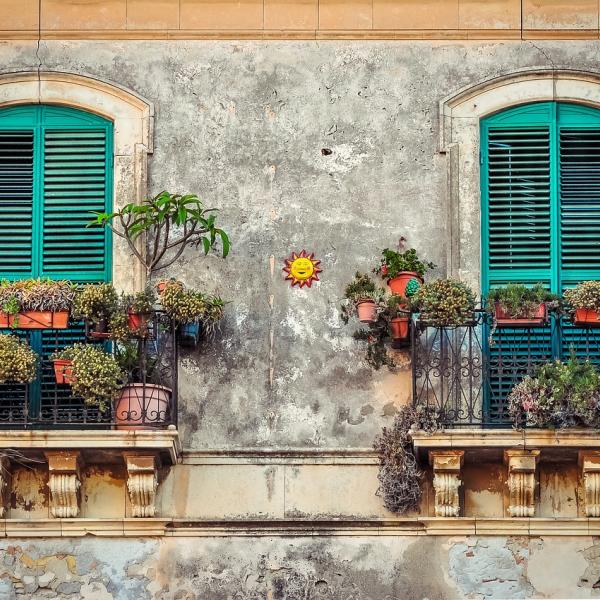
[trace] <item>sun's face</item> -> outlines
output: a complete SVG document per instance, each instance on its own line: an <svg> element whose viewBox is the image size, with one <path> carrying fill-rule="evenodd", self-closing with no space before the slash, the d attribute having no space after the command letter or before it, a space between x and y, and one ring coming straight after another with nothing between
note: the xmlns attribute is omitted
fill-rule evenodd
<svg viewBox="0 0 600 600"><path fill-rule="evenodd" d="M315 259L313 254L308 255L304 249L300 254L293 253L292 256L285 261L286 265L283 270L287 273L286 280L290 280L292 286L297 285L311 287L313 281L319 281L318 274L322 271L318 266L321 262Z"/></svg>

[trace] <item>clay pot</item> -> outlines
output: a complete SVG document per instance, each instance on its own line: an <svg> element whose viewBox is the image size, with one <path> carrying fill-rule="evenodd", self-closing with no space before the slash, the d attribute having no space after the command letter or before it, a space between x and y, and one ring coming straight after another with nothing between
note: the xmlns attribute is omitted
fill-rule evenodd
<svg viewBox="0 0 600 600"><path fill-rule="evenodd" d="M512 318L502 310L498 302L495 306L495 320L497 327L536 327L543 326L546 320L546 306L544 303L540 304L534 317L530 318Z"/></svg>
<svg viewBox="0 0 600 600"><path fill-rule="evenodd" d="M407 285L412 279L416 279L419 283L423 283L423 279L415 272L402 272L397 276L388 280L388 285L391 291L394 295L398 295L404 297Z"/></svg>
<svg viewBox="0 0 600 600"><path fill-rule="evenodd" d="M396 317L390 321L390 331L392 338L396 340L401 339L407 339L409 334L409 325L410 317Z"/></svg>
<svg viewBox="0 0 600 600"><path fill-rule="evenodd" d="M137 333L146 330L147 326L150 316L148 313L142 313L128 312L128 328L133 332Z"/></svg>
<svg viewBox="0 0 600 600"><path fill-rule="evenodd" d="M575 314L574 323L575 325L584 327L589 326L600 326L600 317L598 311L591 309L576 309Z"/></svg>
<svg viewBox="0 0 600 600"><path fill-rule="evenodd" d="M168 414L172 390L164 386L150 384L134 383L126 386L122 389L121 394L115 403L114 412L116 428L128 430L145 429L151 429L165 425Z"/></svg>
<svg viewBox="0 0 600 600"><path fill-rule="evenodd" d="M375 301L371 300L363 300L358 302L356 306L357 310L358 317L361 322L366 323L374 322L376 319L376 305Z"/></svg>
<svg viewBox="0 0 600 600"><path fill-rule="evenodd" d="M73 378L72 369L72 361L63 359L56 359L53 361L56 383L59 384L70 384Z"/></svg>
<svg viewBox="0 0 600 600"><path fill-rule="evenodd" d="M15 315L9 315L0 311L0 328L31 329L66 329L68 326L68 321L69 315L68 311L50 312L52 311L25 311Z"/></svg>

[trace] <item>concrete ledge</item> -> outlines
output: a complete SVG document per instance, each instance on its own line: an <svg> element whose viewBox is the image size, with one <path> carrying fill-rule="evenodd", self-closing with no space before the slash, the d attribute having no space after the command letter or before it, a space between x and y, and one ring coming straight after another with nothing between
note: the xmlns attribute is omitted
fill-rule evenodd
<svg viewBox="0 0 600 600"><path fill-rule="evenodd" d="M54 430L0 431L0 449L14 449L19 450L26 454L37 451L54 450L66 450L77 449L85 452L89 455L99 455L102 451L117 450L151 450L159 453L173 464L178 462L181 452L181 444L177 429L168 430L128 431L104 430Z"/></svg>

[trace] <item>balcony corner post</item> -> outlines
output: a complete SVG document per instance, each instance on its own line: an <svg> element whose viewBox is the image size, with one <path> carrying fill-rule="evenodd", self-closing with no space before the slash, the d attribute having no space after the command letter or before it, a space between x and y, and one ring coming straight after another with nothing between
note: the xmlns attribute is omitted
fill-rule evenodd
<svg viewBox="0 0 600 600"><path fill-rule="evenodd" d="M74 518L79 515L80 509L81 465L82 467L80 451L46 451L45 455L48 462L49 474L48 485L50 492L50 515L55 518Z"/></svg>
<svg viewBox="0 0 600 600"><path fill-rule="evenodd" d="M578 462L581 469L581 477L583 485L584 499L584 506L585 516L590 517L600 517L600 451L579 451Z"/></svg>
<svg viewBox="0 0 600 600"><path fill-rule="evenodd" d="M11 462L9 457L5 455L0 455L0 518L6 518L9 504L8 501L8 496L10 488L11 474Z"/></svg>
<svg viewBox="0 0 600 600"><path fill-rule="evenodd" d="M509 496L508 514L512 517L534 517L535 513L536 468L540 450L529 450L511 449L504 452L504 460L508 467L508 481L507 481Z"/></svg>
<svg viewBox="0 0 600 600"><path fill-rule="evenodd" d="M157 459L155 455L151 454L141 454L124 452L123 455L127 470L127 488L129 497L131 504L131 513L133 517L154 517L156 512L155 501L156 491L158 486L157 467Z"/></svg>
<svg viewBox="0 0 600 600"><path fill-rule="evenodd" d="M429 452L429 461L433 468L433 484L435 492L435 517L458 517L460 513L460 507L459 488L462 484L461 477L461 470L464 459L464 450L433 450Z"/></svg>

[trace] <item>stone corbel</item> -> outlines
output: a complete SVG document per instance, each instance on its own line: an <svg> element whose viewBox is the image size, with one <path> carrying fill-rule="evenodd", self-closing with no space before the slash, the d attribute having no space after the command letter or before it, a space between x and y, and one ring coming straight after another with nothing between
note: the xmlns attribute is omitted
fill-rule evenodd
<svg viewBox="0 0 600 600"><path fill-rule="evenodd" d="M157 470L157 460L155 455L144 455L133 453L123 453L127 470L127 486L129 497L131 504L131 513L133 517L154 517L156 512L155 505L155 498L158 485Z"/></svg>
<svg viewBox="0 0 600 600"><path fill-rule="evenodd" d="M584 509L586 517L600 517L600 451L581 451L579 454L579 465L581 469L581 473L584 492Z"/></svg>
<svg viewBox="0 0 600 600"><path fill-rule="evenodd" d="M539 450L522 450L513 449L504 451L504 458L505 462L508 466L508 483L509 499L508 514L512 517L534 517L535 511L536 467L540 452Z"/></svg>
<svg viewBox="0 0 600 600"><path fill-rule="evenodd" d="M460 450L433 450L429 452L429 459L430 463L433 467L433 484L435 492L435 515L441 517L458 517L460 513L460 509L459 488L462 484L461 477L461 468L463 464L464 456L464 451Z"/></svg>
<svg viewBox="0 0 600 600"><path fill-rule="evenodd" d="M57 451L45 453L49 467L49 478L48 485L50 492L50 513L53 518L73 518L78 516L80 511L81 460L79 451Z"/></svg>

